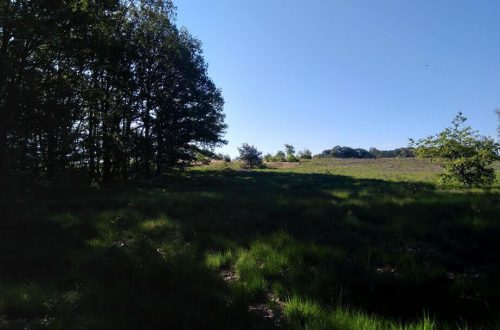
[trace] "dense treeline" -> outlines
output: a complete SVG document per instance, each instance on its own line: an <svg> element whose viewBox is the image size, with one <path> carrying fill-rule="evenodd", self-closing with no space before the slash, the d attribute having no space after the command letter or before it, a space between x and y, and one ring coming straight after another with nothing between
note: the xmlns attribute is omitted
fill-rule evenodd
<svg viewBox="0 0 500 330"><path fill-rule="evenodd" d="M336 146L331 149L324 150L319 154L314 157L321 158L394 158L399 157L403 158L410 157L414 157L414 153L412 148L399 148L392 150L379 150L375 148L371 148L367 150L360 148L354 148L343 146Z"/></svg>
<svg viewBox="0 0 500 330"><path fill-rule="evenodd" d="M175 9L171 1L151 0L27 1L1 0L0 5L0 146L1 166L13 169L28 169L46 173L50 176L67 169L83 169L92 180L109 180L134 176L149 176L168 168L187 165L199 153L206 153L222 143L225 129L223 106L224 102L220 92L209 77L199 41L175 25Z"/></svg>
<svg viewBox="0 0 500 330"><path fill-rule="evenodd" d="M289 144L284 144L285 151L278 150L275 155L267 154L263 157L266 162L298 162L302 159L312 159L312 154L309 149L305 149L300 151L296 154L295 147Z"/></svg>

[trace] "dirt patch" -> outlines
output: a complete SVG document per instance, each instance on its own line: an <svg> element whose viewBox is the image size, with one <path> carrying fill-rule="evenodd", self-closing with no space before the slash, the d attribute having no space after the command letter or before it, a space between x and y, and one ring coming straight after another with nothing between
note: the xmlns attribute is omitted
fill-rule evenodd
<svg viewBox="0 0 500 330"><path fill-rule="evenodd" d="M279 327L283 322L283 317L284 303L277 297L270 293L268 293L265 301L252 304L248 307L249 312L253 313L257 315L261 318L265 320L273 322L275 326Z"/></svg>
<svg viewBox="0 0 500 330"><path fill-rule="evenodd" d="M225 282L231 283L237 281L238 279L239 278L237 273L233 270L222 270L220 274L222 278Z"/></svg>

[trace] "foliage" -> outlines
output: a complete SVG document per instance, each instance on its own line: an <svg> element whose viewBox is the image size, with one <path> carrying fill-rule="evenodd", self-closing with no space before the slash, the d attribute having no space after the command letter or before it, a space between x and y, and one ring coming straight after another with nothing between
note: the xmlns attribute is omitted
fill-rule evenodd
<svg viewBox="0 0 500 330"><path fill-rule="evenodd" d="M353 148L345 146L336 146L331 149L327 149L323 151L315 157L322 158L357 158L361 159L378 158L405 158L414 157L413 149L409 148L399 148L392 150L379 150L375 148L370 148L368 151L364 149L360 148Z"/></svg>
<svg viewBox="0 0 500 330"><path fill-rule="evenodd" d="M218 153L214 155L213 156L212 158L216 160L221 160L227 163L231 162L231 158L230 155L226 154Z"/></svg>
<svg viewBox="0 0 500 330"><path fill-rule="evenodd" d="M285 144L284 147L285 147L286 157L286 161L291 162L296 162L300 160L295 156L295 149L292 145L288 144Z"/></svg>
<svg viewBox="0 0 500 330"><path fill-rule="evenodd" d="M398 148L391 150L379 150L375 148L370 148L368 152L374 157L377 158L410 158L415 156L414 153L413 149L408 147L407 148L403 147L404 148Z"/></svg>
<svg viewBox="0 0 500 330"><path fill-rule="evenodd" d="M493 184L495 180L495 172L491 165L496 158L499 146L494 140L488 137L481 136L469 126L464 125L466 119L460 111L452 122L452 126L435 135L416 141L411 140L412 147L415 147L415 152L418 157L435 159L433 158L444 159L445 172L439 175L442 183L449 183L461 185L465 187L478 186L487 186Z"/></svg>
<svg viewBox="0 0 500 330"><path fill-rule="evenodd" d="M264 159L268 162L298 162L304 155L303 153L307 151L309 154L305 153L305 157L310 156L312 157L308 158L303 158L305 159L309 159L313 157L308 149L299 153L298 156L295 153L295 149L292 145L288 144L284 144L285 150L285 152L284 152L280 150L273 156L269 154L265 155Z"/></svg>
<svg viewBox="0 0 500 330"><path fill-rule="evenodd" d="M224 101L220 91L208 76L200 41L175 25L175 8L169 0L111 1L1 1L0 9L0 163L12 169L43 172L52 178L56 173L75 168L88 172L90 178L104 181L135 176L149 176L154 169L158 175L166 168L184 166L193 161L200 150L210 150L225 142L222 137L225 131L223 108Z"/></svg>
<svg viewBox="0 0 500 330"><path fill-rule="evenodd" d="M246 143L243 143L241 147L238 150L240 154L240 158L243 162L244 163L244 167L249 168L257 168L261 166L263 161L262 157L262 153L258 151L255 147L250 145Z"/></svg>
<svg viewBox="0 0 500 330"><path fill-rule="evenodd" d="M356 149L349 147L344 146L344 147L338 145L331 149L324 150L318 157L325 158L373 158L373 156L367 151L363 149L359 148Z"/></svg>
<svg viewBox="0 0 500 330"><path fill-rule="evenodd" d="M194 163L198 165L206 165L210 163L211 161L212 155L210 154L205 153L201 152L196 152L194 156Z"/></svg>
<svg viewBox="0 0 500 330"><path fill-rule="evenodd" d="M287 160L285 152L279 150L273 157L272 161L277 162L286 162Z"/></svg>
<svg viewBox="0 0 500 330"><path fill-rule="evenodd" d="M298 157L301 159L312 159L312 154L310 150L309 149L305 149L303 150L298 153Z"/></svg>

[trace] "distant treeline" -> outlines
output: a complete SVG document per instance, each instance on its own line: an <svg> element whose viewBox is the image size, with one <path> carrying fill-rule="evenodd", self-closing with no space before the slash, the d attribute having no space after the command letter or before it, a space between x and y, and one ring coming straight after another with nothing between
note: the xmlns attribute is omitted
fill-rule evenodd
<svg viewBox="0 0 500 330"><path fill-rule="evenodd" d="M321 158L385 158L401 158L414 157L414 153L412 148L399 148L391 150L379 150L375 148L371 148L368 150L360 148L354 148L343 146L336 146L331 149L327 149L314 157Z"/></svg>
<svg viewBox="0 0 500 330"><path fill-rule="evenodd" d="M51 177L62 171L73 169L85 172L90 180L107 181L117 178L146 177L172 167L183 166L222 143L225 129L222 94L208 76L200 41L175 25L175 6L169 0L43 1L0 1L0 169L27 170L47 174Z"/></svg>

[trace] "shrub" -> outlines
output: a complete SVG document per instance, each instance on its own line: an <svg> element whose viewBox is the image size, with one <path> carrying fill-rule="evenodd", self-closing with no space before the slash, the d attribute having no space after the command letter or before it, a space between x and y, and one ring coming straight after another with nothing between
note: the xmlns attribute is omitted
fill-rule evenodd
<svg viewBox="0 0 500 330"><path fill-rule="evenodd" d="M264 161L268 162L272 162L273 160L273 156L271 154L267 153L268 154L264 155Z"/></svg>
<svg viewBox="0 0 500 330"><path fill-rule="evenodd" d="M210 163L212 155L206 153L200 152L196 152L195 155L195 161L196 163L206 165Z"/></svg>
<svg viewBox="0 0 500 330"><path fill-rule="evenodd" d="M304 150L299 152L298 154L300 159L312 159L312 154L310 150L308 149L304 149Z"/></svg>
<svg viewBox="0 0 500 330"><path fill-rule="evenodd" d="M429 158L439 158L444 160L445 172L439 176L441 183L449 183L461 185L465 187L478 186L487 186L492 184L495 180L495 171L490 166L497 156L499 146L492 138L481 136L469 126L464 126L466 119L460 111L452 123L452 127L447 128L439 134L415 141L411 140L411 146L415 148L416 157Z"/></svg>
<svg viewBox="0 0 500 330"><path fill-rule="evenodd" d="M277 162L285 162L286 160L286 156L284 152L282 151L278 151L273 157L272 161Z"/></svg>
<svg viewBox="0 0 500 330"><path fill-rule="evenodd" d="M296 162L299 160L295 155L295 149L292 145L288 144L285 144L286 156L286 161L291 162Z"/></svg>
<svg viewBox="0 0 500 330"><path fill-rule="evenodd" d="M240 154L240 158L244 163L244 167L247 168L256 168L261 166L263 161L262 157L262 153L258 151L255 147L250 145L246 143L243 143L240 149L239 147L238 150Z"/></svg>

